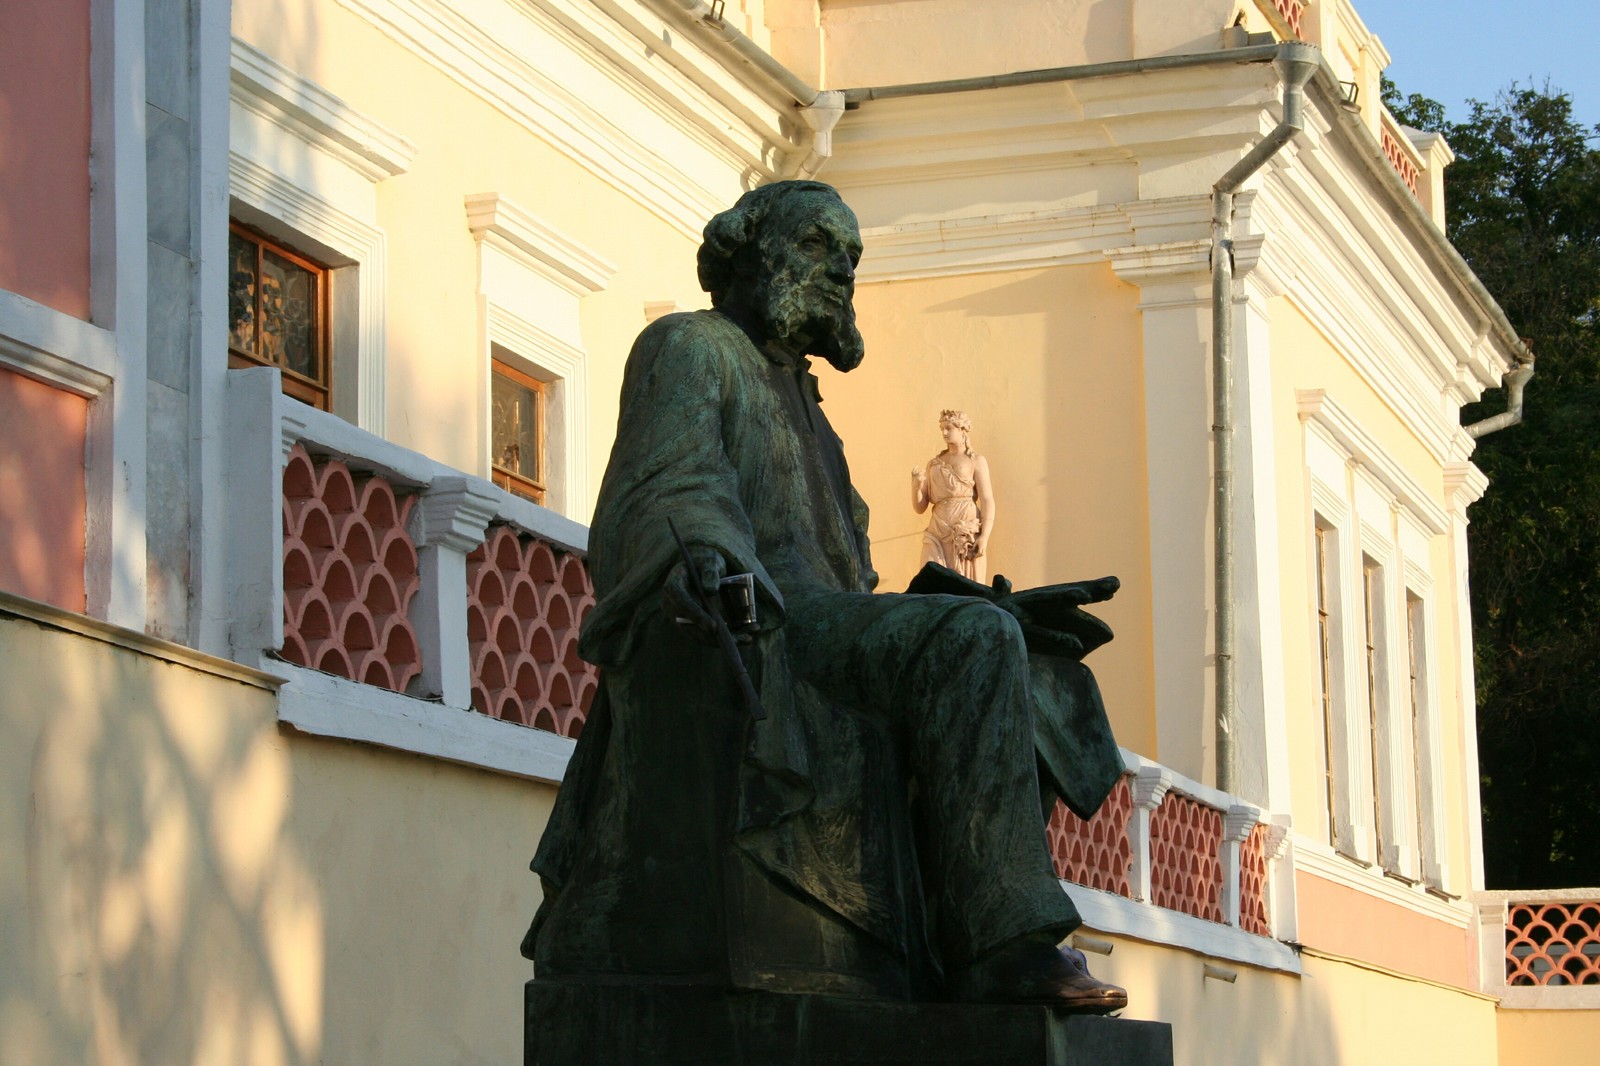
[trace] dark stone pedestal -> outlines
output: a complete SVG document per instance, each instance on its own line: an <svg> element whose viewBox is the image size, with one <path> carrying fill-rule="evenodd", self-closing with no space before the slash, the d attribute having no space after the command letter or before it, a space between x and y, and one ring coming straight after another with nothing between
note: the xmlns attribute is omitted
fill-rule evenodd
<svg viewBox="0 0 1600 1066"><path fill-rule="evenodd" d="M1163 1023L1060 1014L1043 1007L898 1002L762 992L724 992L700 987L531 981L526 986L525 1066L1020 1066L1172 1066L1171 1027Z"/></svg>

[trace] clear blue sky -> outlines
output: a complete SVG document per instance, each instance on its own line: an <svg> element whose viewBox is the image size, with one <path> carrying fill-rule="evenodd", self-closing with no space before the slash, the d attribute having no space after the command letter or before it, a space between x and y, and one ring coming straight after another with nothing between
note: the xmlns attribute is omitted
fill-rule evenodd
<svg viewBox="0 0 1600 1066"><path fill-rule="evenodd" d="M1550 85L1569 94L1577 121L1591 127L1600 122L1600 0L1352 0L1365 25L1380 37L1392 56L1388 74L1405 93L1417 92L1442 102L1451 120L1467 118L1469 98L1489 100L1512 82L1542 86L1548 78Z"/></svg>

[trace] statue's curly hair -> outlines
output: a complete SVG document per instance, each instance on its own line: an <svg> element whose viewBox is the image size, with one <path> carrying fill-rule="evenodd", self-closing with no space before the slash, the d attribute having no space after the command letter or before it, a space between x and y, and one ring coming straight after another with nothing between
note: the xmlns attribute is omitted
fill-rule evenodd
<svg viewBox="0 0 1600 1066"><path fill-rule="evenodd" d="M836 189L826 183L804 180L791 180L764 185L744 193L734 206L714 216L706 225L697 258L698 276L702 289L711 294L714 306L732 284L764 220L781 200L795 194L817 192L824 193L842 201Z"/></svg>

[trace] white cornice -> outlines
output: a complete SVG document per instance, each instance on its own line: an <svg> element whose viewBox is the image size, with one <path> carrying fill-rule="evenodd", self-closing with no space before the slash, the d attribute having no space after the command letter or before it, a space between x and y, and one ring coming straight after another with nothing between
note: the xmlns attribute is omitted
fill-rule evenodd
<svg viewBox="0 0 1600 1066"><path fill-rule="evenodd" d="M465 201L469 228L476 239L497 247L517 261L577 297L605 289L618 267L498 194L490 192L468 195Z"/></svg>
<svg viewBox="0 0 1600 1066"><path fill-rule="evenodd" d="M863 229L866 248L859 274L862 283L1100 262L1108 258L1126 280L1159 273L1163 276L1206 269L1210 205L1208 197L1181 197L1168 199L902 223ZM1195 248L1200 248L1198 266L1194 265Z"/></svg>
<svg viewBox="0 0 1600 1066"><path fill-rule="evenodd" d="M1178 276L1197 266L1192 257L1162 249L1208 238L1209 185L1270 122L1276 97L1259 69L1212 68L875 103L846 116L835 135L835 155L827 172L862 218L869 249L862 280L889 280L1085 262L1104 255L1127 281ZM1310 108L1308 129L1280 153L1236 201L1235 255L1252 302L1284 294L1323 333L1440 463L1463 458L1458 406L1497 380L1504 354L1486 336L1482 311L1409 228L1398 223L1356 146L1334 135L1323 103Z"/></svg>
<svg viewBox="0 0 1600 1066"><path fill-rule="evenodd" d="M763 100L690 42L660 30L660 20L631 0L613 0L599 5L570 0L338 0L343 5L450 78L691 239L697 239L707 218L733 201L749 182L770 178L805 144L800 125L782 108Z"/></svg>
<svg viewBox="0 0 1600 1066"><path fill-rule="evenodd" d="M1444 483L1451 514L1464 515L1468 507L1482 497L1490 483L1488 478L1473 462L1463 460L1445 464L1444 470Z"/></svg>
<svg viewBox="0 0 1600 1066"><path fill-rule="evenodd" d="M358 112L337 97L246 42L236 38L232 40L230 92L233 102L351 166L373 183L406 172L416 154L416 148L404 138Z"/></svg>
<svg viewBox="0 0 1600 1066"><path fill-rule="evenodd" d="M861 231L866 250L858 273L863 283L1099 261L1105 249L1131 241L1133 234L1127 214L1115 206L1082 208L910 223L867 228Z"/></svg>
<svg viewBox="0 0 1600 1066"><path fill-rule="evenodd" d="M1147 246L1137 245L1110 250L1106 255L1117 275L1124 280L1142 287L1152 284L1180 280L1190 280L1209 275L1210 242L1203 240L1188 240Z"/></svg>
<svg viewBox="0 0 1600 1066"><path fill-rule="evenodd" d="M1359 423L1323 390L1296 390L1300 420L1314 422L1322 428L1354 459L1434 534L1443 534L1448 528L1447 516L1444 510L1411 474L1404 469Z"/></svg>

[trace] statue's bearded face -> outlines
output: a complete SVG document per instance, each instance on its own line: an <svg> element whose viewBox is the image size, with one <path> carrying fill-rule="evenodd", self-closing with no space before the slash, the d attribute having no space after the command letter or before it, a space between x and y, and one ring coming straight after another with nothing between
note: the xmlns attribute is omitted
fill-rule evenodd
<svg viewBox="0 0 1600 1066"><path fill-rule="evenodd" d="M757 240L766 275L759 299L770 337L807 354L821 356L842 372L859 366L865 350L853 308L854 274L863 248L853 213L835 197L814 193L790 197L765 220Z"/></svg>

